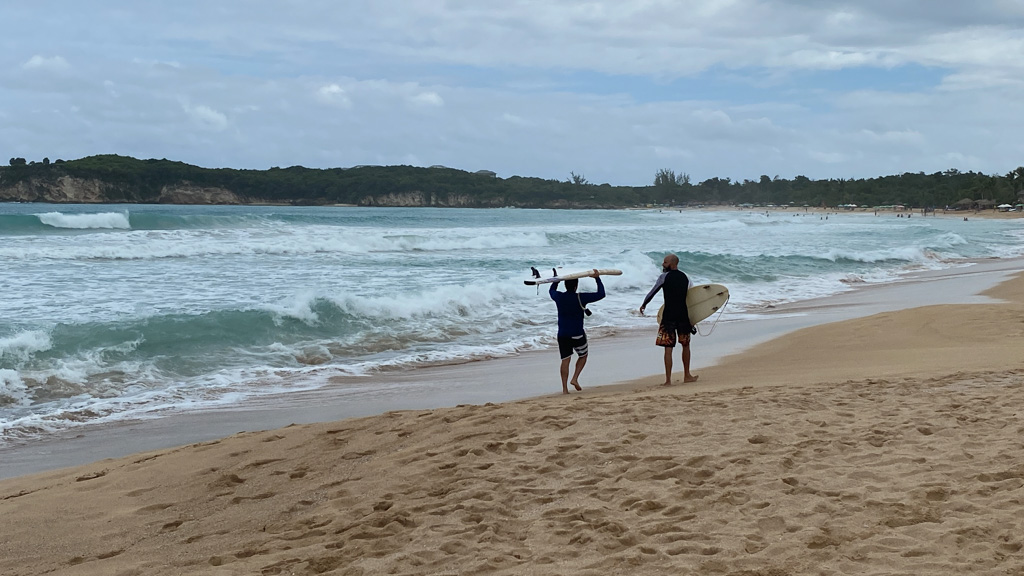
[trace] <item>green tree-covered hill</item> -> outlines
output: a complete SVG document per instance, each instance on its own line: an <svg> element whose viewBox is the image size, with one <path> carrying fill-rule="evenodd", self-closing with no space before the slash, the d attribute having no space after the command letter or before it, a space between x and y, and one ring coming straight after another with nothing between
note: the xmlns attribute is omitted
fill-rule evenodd
<svg viewBox="0 0 1024 576"><path fill-rule="evenodd" d="M144 160L114 155L99 155L68 161L29 162L13 157L7 167L0 167L0 200L19 199L13 191L44 188L65 181L102 183L102 201L146 203L166 201L161 194L169 188L185 186L230 191L240 202L297 204L416 205L483 207L506 206L568 208L611 208L652 204L665 205L730 204L820 206L856 205L873 206L901 204L912 207L946 207L967 201L975 206L1019 202L1024 185L1024 166L1002 176L952 170L931 174L911 173L865 179L811 180L801 175L791 180L763 175L758 181L712 178L693 185L688 175L662 169L653 176L651 185L634 187L594 184L574 172L564 181L515 176L501 179L490 172L470 172L444 167L379 166L321 169L295 167L264 170L209 169L169 160Z"/></svg>

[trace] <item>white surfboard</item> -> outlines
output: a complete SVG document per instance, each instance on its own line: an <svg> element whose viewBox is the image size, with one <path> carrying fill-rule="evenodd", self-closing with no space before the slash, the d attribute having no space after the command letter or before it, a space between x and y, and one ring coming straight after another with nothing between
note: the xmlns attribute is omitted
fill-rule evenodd
<svg viewBox="0 0 1024 576"><path fill-rule="evenodd" d="M728 302L730 296L728 288L719 284L704 284L692 286L688 291L686 300L690 323L694 325L707 318L720 309ZM659 324L661 323L664 306L662 304L657 316Z"/></svg>
<svg viewBox="0 0 1024 576"><path fill-rule="evenodd" d="M533 278L523 282L527 285L537 285L574 279L589 277L592 273L593 269L586 271L562 274L545 278ZM623 271L616 269L598 269L599 275L621 275Z"/></svg>

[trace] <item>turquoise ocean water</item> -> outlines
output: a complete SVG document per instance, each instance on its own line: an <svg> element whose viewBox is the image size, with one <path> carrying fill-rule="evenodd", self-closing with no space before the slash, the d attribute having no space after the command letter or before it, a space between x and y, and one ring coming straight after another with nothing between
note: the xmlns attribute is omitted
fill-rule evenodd
<svg viewBox="0 0 1024 576"><path fill-rule="evenodd" d="M966 265L969 259L1024 256L1024 220L1002 220L842 213L823 216L801 212L623 210L619 211L485 210L322 207L156 206L0 204L0 445L65 430L78 425L235 403L249 396L321 387L334 375L356 376L499 357L554 345L554 307L544 290L522 284L530 270L620 268L624 275L604 278L609 296L593 306L587 332L594 338L652 325L634 313L657 276L663 254L676 251L694 282L726 283L733 296L721 322L743 321L771 306L847 291L859 285L897 281L906 272ZM593 290L593 281L583 280L580 289Z"/></svg>

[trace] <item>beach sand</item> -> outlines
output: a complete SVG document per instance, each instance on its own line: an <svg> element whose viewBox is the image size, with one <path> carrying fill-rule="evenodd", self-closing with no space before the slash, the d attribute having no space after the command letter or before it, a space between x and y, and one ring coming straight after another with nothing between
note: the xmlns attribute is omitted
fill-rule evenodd
<svg viewBox="0 0 1024 576"><path fill-rule="evenodd" d="M923 214L920 208L905 210L877 210L873 208L859 208L852 210L839 209L834 207L809 207L785 206L763 207L747 207L743 208L732 206L727 207L719 206L706 206L698 210L713 212L719 212L723 210L734 210L753 213L767 213L771 215L801 215L801 214L822 216L827 215L867 215L879 217L921 217L930 218L935 217L960 219L971 218L1015 219L1024 218L1024 212L1005 212L994 208L963 210L941 209ZM680 209L678 208L666 208L667 211ZM692 210L692 208L687 208L683 210Z"/></svg>
<svg viewBox="0 0 1024 576"><path fill-rule="evenodd" d="M0 481L0 575L497 574L721 574L725 575L850 574L1024 574L1024 462L1024 353L1024 276L1018 275L988 291L993 303L927 306L799 329L703 368L697 385L657 386L660 375L571 395L427 410L396 411L370 417L244 433L222 439Z"/></svg>

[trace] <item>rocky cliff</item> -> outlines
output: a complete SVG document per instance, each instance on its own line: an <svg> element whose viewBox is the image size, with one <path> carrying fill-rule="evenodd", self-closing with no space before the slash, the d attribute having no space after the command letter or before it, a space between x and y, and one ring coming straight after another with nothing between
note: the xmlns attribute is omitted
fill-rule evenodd
<svg viewBox="0 0 1024 576"><path fill-rule="evenodd" d="M18 182L12 185L0 187L0 200L6 201L29 202L74 203L100 203L109 201L110 185L98 180L89 180L63 176L53 180L42 181L33 179Z"/></svg>
<svg viewBox="0 0 1024 576"><path fill-rule="evenodd" d="M92 203L135 202L181 204L237 204L244 203L243 199L232 191L222 188L196 186L186 182L162 187L156 197L146 197L127 185L111 183L95 179L85 179L69 176L61 176L53 179L32 179L18 182L8 186L0 186L0 201L59 203Z"/></svg>
<svg viewBox="0 0 1024 576"><path fill-rule="evenodd" d="M56 178L42 179L31 179L0 187L0 201L59 203L113 203L118 202L139 203L194 204L242 204L260 200L245 197L225 188L197 186L187 182L163 186L155 196L152 192L145 194L129 186L95 179L85 179L65 175ZM397 207L484 207L504 205L500 199L489 200L479 199L466 194L451 193L445 194L431 194L418 191L364 196L358 204L364 206ZM317 204L315 200L302 203Z"/></svg>
<svg viewBox="0 0 1024 576"><path fill-rule="evenodd" d="M182 204L240 204L245 202L240 196L229 190L222 188L193 186L187 183L184 183L172 186L163 186L157 199L157 203Z"/></svg>
<svg viewBox="0 0 1024 576"><path fill-rule="evenodd" d="M31 178L13 183L0 184L0 202L79 203L87 204L114 203L127 203L213 205L261 203L268 201L221 187L201 186L185 181L155 189L142 190L138 187L123 183L63 175L49 178ZM355 203L360 206L387 207L435 207L488 208L508 206L517 204L502 197L479 197L464 193L433 193L413 190L405 192L364 195ZM541 204L529 204L534 207L563 208L596 208L609 207L594 203L582 203L555 198ZM329 199L315 197L291 198L290 203L297 205L311 205L334 204ZM275 202L286 203L290 201L277 198Z"/></svg>

